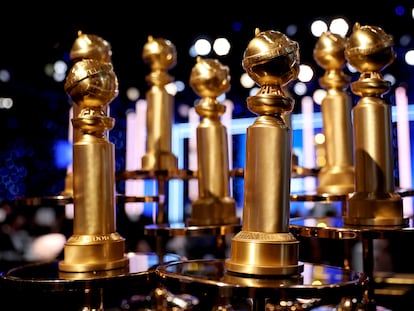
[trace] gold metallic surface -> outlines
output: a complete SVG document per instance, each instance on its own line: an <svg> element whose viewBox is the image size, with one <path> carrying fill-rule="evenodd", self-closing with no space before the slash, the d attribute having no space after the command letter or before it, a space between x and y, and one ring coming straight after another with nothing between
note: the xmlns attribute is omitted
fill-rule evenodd
<svg viewBox="0 0 414 311"><path fill-rule="evenodd" d="M227 92L230 88L230 84L229 67L222 65L219 61L212 59L203 59L199 57L191 72L190 80L190 84L194 91L202 97L195 107L196 112L200 115L200 123L196 128L197 146L198 176L198 184L199 196L192 203L191 210L191 214L187 221L189 225L201 226L206 225L237 224L241 221L236 215L236 204L234 199L230 195L229 172L229 159L227 133L225 126L220 121L220 117L225 111L226 107L218 102L216 98L224 92Z"/></svg>
<svg viewBox="0 0 414 311"><path fill-rule="evenodd" d="M185 223L175 223L173 224L163 224L159 225L155 224L145 226L145 234L149 236L189 236L193 237L198 236L205 236L207 235L221 237L226 235L233 234L240 231L241 224L204 225L202 226L189 226Z"/></svg>
<svg viewBox="0 0 414 311"><path fill-rule="evenodd" d="M80 108L80 114L91 114L104 116L106 114L102 109L106 101L111 101L118 96L118 82L111 63L103 63L94 59L85 59L75 63L68 74L64 87L67 92L71 94L71 98Z"/></svg>
<svg viewBox="0 0 414 311"><path fill-rule="evenodd" d="M72 164L69 164L67 168L65 179L65 185L63 190L61 193L62 196L67 197L73 197L73 173ZM73 145L73 142L77 141L81 136L79 130L74 130L71 121L72 123L72 116L77 116L80 112L80 107L77 105L73 105L72 110L72 115L70 121L69 127L72 128L72 138L71 142ZM69 136L68 139L70 138Z"/></svg>
<svg viewBox="0 0 414 311"><path fill-rule="evenodd" d="M406 227L400 226L356 226L345 224L342 217L296 217L290 219L290 227L291 231L295 236L306 237L313 237L323 239L346 240L363 240L386 239L401 239L404 235L413 234L412 227L412 219L406 218Z"/></svg>
<svg viewBox="0 0 414 311"><path fill-rule="evenodd" d="M231 255L226 261L226 268L230 271L239 273L263 275L292 275L301 270L302 266L298 260L298 242L289 231L290 203L290 185L292 170L292 130L285 122L285 115L293 110L293 100L284 93L283 88L286 84L297 77L299 66L298 44L279 32L275 31L269 31L261 32L256 29L256 35L250 42L244 54L243 65L246 71L261 88L256 95L247 99L248 108L258 116L253 124L248 127L246 137L246 159L244 179L244 197L242 230L233 237L231 247Z"/></svg>
<svg viewBox="0 0 414 311"><path fill-rule="evenodd" d="M328 202L326 203L333 202L340 202L345 205L349 196L350 195L339 195L323 193L322 194L314 193L301 193L299 194L291 194L290 198L292 202Z"/></svg>
<svg viewBox="0 0 414 311"><path fill-rule="evenodd" d="M87 278L96 273L100 274L109 271L123 274L128 267L128 259L125 255L125 240L116 231L116 221L115 206L116 200L115 189L114 146L107 138L106 132L114 127L114 119L107 116L105 110L107 106L118 94L118 87L117 78L110 63L102 62L96 59L83 59L76 62L70 70L65 85L65 90L79 107L79 113L73 117L72 122L74 129L79 132L79 137L73 144L73 199L74 207L73 234L67 241L64 248L64 259L59 262L59 269L66 278Z"/></svg>
<svg viewBox="0 0 414 311"><path fill-rule="evenodd" d="M100 37L96 35L92 34L85 34L80 31L79 30L77 39L74 42L70 51L70 57L73 64L82 59L94 59L103 62L107 63L111 62L112 52L111 45L107 41ZM65 187L61 194L65 196L73 196L73 174L71 166L67 171L67 174L65 178ZM72 143L77 141L81 135L78 129L72 130ZM73 116L79 115L81 108L79 105L73 105ZM115 85L116 90L118 85Z"/></svg>
<svg viewBox="0 0 414 311"><path fill-rule="evenodd" d="M238 273L258 275L294 275L300 272L298 259L299 253L298 242L292 234L288 233L280 233L258 232L243 230L234 236L232 240L231 247L231 258L225 262L227 270Z"/></svg>
<svg viewBox="0 0 414 311"><path fill-rule="evenodd" d="M299 56L298 51L299 47L297 42L291 40L281 33L277 31L270 31L262 32L258 29L255 30L256 35L251 41L247 50L245 51L242 62L243 67L251 78L259 85L263 87L265 86L269 87L277 85L276 90L283 92L281 88L288 82L297 78L299 70ZM268 62L272 59L272 63Z"/></svg>
<svg viewBox="0 0 414 311"><path fill-rule="evenodd" d="M26 206L51 206L55 207L62 206L73 203L73 193L70 195L44 196L42 197L28 197L18 198L14 201L17 205ZM159 196L128 196L121 194L116 194L116 203L136 202L149 203L154 202L154 203L159 201Z"/></svg>
<svg viewBox="0 0 414 311"><path fill-rule="evenodd" d="M163 179L163 180L180 179L185 180L197 178L197 172L195 171L184 169L178 169L176 170L144 170L120 171L116 172L116 179L119 181L131 179L152 179L156 180Z"/></svg>
<svg viewBox="0 0 414 311"><path fill-rule="evenodd" d="M162 179L166 180L177 179L187 180L191 179L198 178L198 172L186 169L178 169L170 171L166 170L149 170L151 171L143 170L121 171L116 172L116 176L117 180L136 179ZM320 168L307 168L296 165L292 165L292 178L300 178L310 176L317 176L319 172ZM230 177L240 178L244 177L244 168L232 168L229 172ZM406 191L410 191L407 188Z"/></svg>
<svg viewBox="0 0 414 311"><path fill-rule="evenodd" d="M343 73L342 69L346 62L344 53L345 49L346 39L337 34L326 32L320 36L314 50L314 58L318 64L326 70L324 75L319 79L320 85L326 88L327 93L321 103L321 108L323 124L323 132L325 136L325 143L326 163L321 169L318 175L318 185L316 190L320 194L325 193L339 195L351 193L355 190L354 181L353 133L352 129L351 112L352 107L351 98L344 89L350 81L350 78Z"/></svg>
<svg viewBox="0 0 414 311"><path fill-rule="evenodd" d="M73 197L73 173L71 172L67 172L66 177L65 175L64 187L63 191L61 193L62 196L65 197Z"/></svg>
<svg viewBox="0 0 414 311"><path fill-rule="evenodd" d="M385 32L383 29L377 26L365 25L363 26L358 23L353 26L353 31L351 35L348 39L347 45L345 51L345 56L349 63L361 73L368 72L379 72L392 63L395 59L396 55L393 48L394 44L393 37Z"/></svg>
<svg viewBox="0 0 414 311"><path fill-rule="evenodd" d="M111 62L112 52L111 45L107 41L100 37L93 34L85 34L80 31L78 33L78 37L73 44L70 53L70 57L73 62L76 62L82 59L95 59L99 61L107 63Z"/></svg>
<svg viewBox="0 0 414 311"><path fill-rule="evenodd" d="M359 79L351 84L351 91L360 98L353 110L355 151L355 191L350 197L347 208L344 214L344 223L352 225L387 226L404 225L402 198L395 190L394 179L394 166L391 125L391 106L381 97L390 89L390 83L383 78L380 71L392 63L395 58L392 38L379 27L367 26L361 26L357 23L354 27L353 32L348 39L345 51L345 55L349 63L361 73Z"/></svg>
<svg viewBox="0 0 414 311"><path fill-rule="evenodd" d="M149 65L151 71L146 77L146 81L150 84L150 89L146 92L147 108L147 116L146 120L147 132L146 153L142 158L142 168L145 170L152 170L163 169L172 170L177 168L177 158L172 152L171 141L173 118L174 97L166 91L165 87L168 83L173 82L173 78L166 72L169 68L175 66L176 62L176 47L168 40L149 36L147 42L144 46L142 55L143 61Z"/></svg>

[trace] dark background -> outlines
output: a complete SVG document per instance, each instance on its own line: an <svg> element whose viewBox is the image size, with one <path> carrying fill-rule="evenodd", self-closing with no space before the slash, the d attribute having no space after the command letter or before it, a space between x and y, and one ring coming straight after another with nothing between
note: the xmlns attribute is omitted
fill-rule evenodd
<svg viewBox="0 0 414 311"><path fill-rule="evenodd" d="M219 1L195 2L191 5L175 4L171 1L162 3L120 1L105 5L88 1L80 2L61 2L57 5L48 6L32 2L24 5L11 3L1 9L0 48L0 67L12 70L14 80L33 88L63 90L44 78L43 68L45 64L61 59L68 60L68 53L79 31L100 36L109 42L113 49L113 62L119 79L121 92L130 86L135 86L144 89L146 85L144 77L148 70L141 57L142 49L149 35L169 39L177 47L178 63L171 72L178 80L187 81L195 59L188 57L188 50L198 35L214 38L224 35L233 41L231 54L220 60L229 66L235 78L242 72L241 63L245 47L252 38L256 27L262 30L274 29L284 32L289 25L297 25L298 32L291 38L300 44L301 58L302 62L313 62L312 52L316 39L310 33L310 25L316 18L321 18L328 22L336 17L345 17L351 24L358 23L380 26L388 33L394 35L397 44L402 35L412 33L413 26L410 2L406 0L396 1L359 1L351 0L323 6L320 1L288 2L277 1L232 5ZM395 8L399 5L406 9L402 16L396 15ZM240 30L234 30L234 23L240 23ZM237 89L237 78L233 85Z"/></svg>

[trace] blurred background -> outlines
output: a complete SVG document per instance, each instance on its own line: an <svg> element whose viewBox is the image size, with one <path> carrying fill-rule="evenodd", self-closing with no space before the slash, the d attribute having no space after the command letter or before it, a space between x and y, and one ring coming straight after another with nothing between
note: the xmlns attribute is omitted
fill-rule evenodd
<svg viewBox="0 0 414 311"><path fill-rule="evenodd" d="M174 78L175 113L174 121L177 126L189 123L189 112L199 98L189 86L190 73L197 56L214 58L230 68L231 90L223 96L232 102L232 119L245 120L254 116L246 107L246 98L254 93L255 85L244 80L244 71L241 65L245 48L254 35L255 29L281 31L300 44L301 78L289 84L288 89L295 101L294 115L301 116L303 99L313 98L313 112L319 112L317 93L321 88L318 80L324 72L313 59L313 50L319 35L324 31L337 31L346 36L350 34L355 23L378 26L393 37L397 59L381 73L392 84L390 92L383 95L393 104L395 89L401 86L406 87L409 103L414 99L413 83L414 73L412 55L414 51L414 37L413 3L407 0L369 1L350 0L332 3L329 7L323 1L288 2L274 1L232 5L217 1L180 3L172 1L152 3L148 2L119 1L103 5L103 2L83 1L57 2L47 5L38 2L1 4L0 14L0 223L7 224L3 231L25 228L24 236L19 239L21 250L16 252L16 243L9 247L13 252L0 252L0 258L17 260L30 258L25 249L24 238L32 242L32 237L47 232L71 230L71 226L59 222L63 212L59 211L51 216L49 209L43 211L13 206L15 198L59 195L63 189L67 168L71 161L71 146L68 137L71 101L64 90L65 77L71 66L69 52L79 32L97 35L109 42L112 48L112 60L119 84L119 95L110 105L110 115L116 119L115 126L108 134L116 149L116 168L118 172L126 169L126 136L128 112L134 111L138 100L143 99L148 88L145 78L150 68L142 61L142 50L149 36L169 39L177 48L177 64L168 71ZM232 141L234 167L243 167L243 138ZM355 80L359 74L345 66L344 71ZM242 197L240 184L234 188L240 206ZM301 141L297 143L300 164L307 165L300 156ZM0 240L0 245L10 244L10 236L6 231L7 241ZM121 194L126 190L121 182L116 188ZM127 234L128 226L120 226L121 234ZM132 223L131 230L138 233L137 224ZM151 221L150 215L142 221L141 225ZM221 39L225 48L218 49ZM315 133L321 130L315 126Z"/></svg>

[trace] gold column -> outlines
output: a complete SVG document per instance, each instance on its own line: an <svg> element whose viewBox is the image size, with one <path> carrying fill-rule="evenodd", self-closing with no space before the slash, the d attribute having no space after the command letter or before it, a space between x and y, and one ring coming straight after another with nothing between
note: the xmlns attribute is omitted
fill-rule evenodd
<svg viewBox="0 0 414 311"><path fill-rule="evenodd" d="M157 178L157 194L160 199L158 205L158 210L156 216L156 223L162 225L168 222L168 181L170 176L170 172L177 170L178 162L177 158L172 152L172 133L174 100L174 96L166 91L166 84L173 82L173 77L168 74L167 70L175 65L177 57L175 46L168 40L161 38L154 38L150 35L147 42L144 46L142 55L143 61L150 66L151 72L146 76L146 80L151 87L146 93L147 108L146 121L147 134L146 147L146 153L142 158L142 169L150 171L159 170L167 170L168 176ZM162 237L157 237L157 244L164 244Z"/></svg>
<svg viewBox="0 0 414 311"><path fill-rule="evenodd" d="M151 72L146 76L146 80L150 85L150 89L146 92L147 108L147 116L146 120L147 126L147 145L146 143L147 152L142 159L142 169L147 170L172 170L177 169L177 160L171 149L171 133L173 120L174 96L169 94L165 88L167 84L173 81L173 77L168 74L166 70L176 65L176 50L174 45L168 40L149 36L148 41L144 46L142 55L143 59L151 68Z"/></svg>
<svg viewBox="0 0 414 311"><path fill-rule="evenodd" d="M95 59L104 62L111 62L112 52L111 46L109 42L98 36L93 34L85 34L79 31L78 36L74 42L70 51L70 60L74 63L83 59ZM61 194L69 197L73 197L73 172L68 172L65 179L65 188ZM77 141L81 135L80 131L74 129L72 132L72 143ZM73 116L79 115L80 111L80 107L75 104L73 107Z"/></svg>
<svg viewBox="0 0 414 311"><path fill-rule="evenodd" d="M125 240L116 232L114 146L106 137L106 132L114 127L114 119L106 115L106 107L118 94L118 82L111 63L93 59L81 59L74 64L69 73L65 85L65 90L80 109L80 113L71 120L75 130L79 131L79 136L73 145L73 173L74 215L73 234L65 244L63 260L59 262L59 270L63 277L73 279L95 277L101 275L118 275L127 271L128 260L124 253L125 249Z"/></svg>
<svg viewBox="0 0 414 311"><path fill-rule="evenodd" d="M380 72L395 60L395 55L393 48L393 38L384 32L380 27L370 26L360 26L357 22L348 40L345 52L345 56L350 64L361 73L359 79L351 84L351 91L360 98L353 110L354 124L355 158L355 191L349 199L347 209L344 215L344 223L351 225L368 225L383 226L392 225L397 226L404 225L402 198L395 191L393 171L394 171L391 131L392 122L391 107L381 96L389 91L390 83L384 79Z"/></svg>
<svg viewBox="0 0 414 311"><path fill-rule="evenodd" d="M319 79L320 85L326 88L327 93L321 104L321 109L323 120L323 131L325 138L326 163L321 169L318 174L318 183L317 191L320 195L324 193L338 195L347 194L354 191L354 179L353 146L351 113L352 107L350 95L343 89L350 83L350 78L341 70L344 66L346 62L344 53L345 49L346 39L337 34L325 32L321 35L314 49L314 58L319 65L326 70L325 74Z"/></svg>
<svg viewBox="0 0 414 311"><path fill-rule="evenodd" d="M292 170L292 129L286 125L284 115L291 112L293 108L293 100L284 93L283 86L297 77L299 69L299 47L297 43L278 31L269 31L261 32L256 28L256 35L250 42L244 53L243 67L249 75L261 88L255 96L248 97L247 102L248 108L258 115L254 123L247 128L246 147L246 160L244 180L244 200L242 226L242 230L233 237L231 247L231 256L226 261L226 267L228 271L237 273L261 275L290 275L297 274L303 269L303 265L298 262L298 253L299 243L289 231L290 203L290 186Z"/></svg>
<svg viewBox="0 0 414 311"><path fill-rule="evenodd" d="M228 145L226 129L220 121L220 117L225 111L226 107L218 102L216 97L230 89L230 83L229 68L222 65L219 61L211 59L203 59L198 56L196 65L192 68L190 79L190 84L195 92L203 97L195 107L196 112L200 115L201 119L200 123L196 130L197 138L198 176L199 196L192 204L191 217L186 221L190 225L206 225L239 224L240 222L236 214L236 207L235 200L229 196L229 164Z"/></svg>

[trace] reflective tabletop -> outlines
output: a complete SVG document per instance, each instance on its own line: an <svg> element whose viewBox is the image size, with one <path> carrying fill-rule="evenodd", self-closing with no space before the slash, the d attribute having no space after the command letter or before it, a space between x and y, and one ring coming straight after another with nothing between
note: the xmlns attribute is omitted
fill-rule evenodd
<svg viewBox="0 0 414 311"><path fill-rule="evenodd" d="M178 296L185 295L193 297L192 301L198 301L194 310L222 310L224 305L232 305L232 310L265 310L265 305L271 303L277 304L284 303L298 305L299 310L305 306L339 303L345 297L353 297L357 299L362 296L368 282L365 275L336 267L316 264L303 263L304 268L301 274L289 276L256 276L239 274L226 271L225 264L226 259L200 260L193 260L172 262L160 265L155 270L156 275L159 279L159 283L164 285L166 289ZM249 307L243 307L246 303Z"/></svg>
<svg viewBox="0 0 414 311"><path fill-rule="evenodd" d="M109 308L120 308L123 302L135 295L147 296L156 286L154 270L160 264L180 260L180 256L173 254L165 254L161 259L156 253L128 253L129 262L128 271L107 271L106 273L97 271L87 276L79 277L75 275L68 277L59 272L59 260L35 263L30 263L14 268L2 273L0 279L0 308L13 306L12 310L27 310L31 309L48 310L101 310Z"/></svg>

